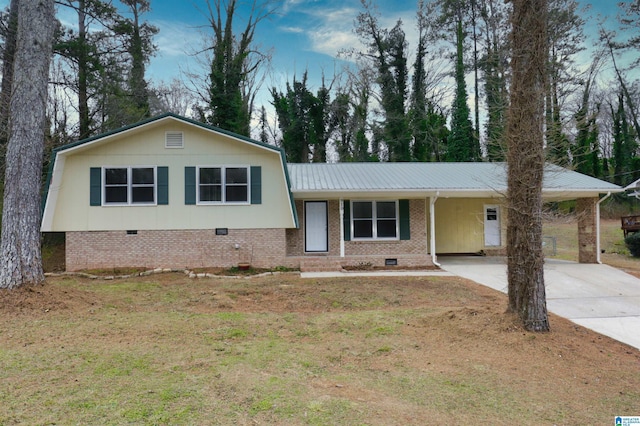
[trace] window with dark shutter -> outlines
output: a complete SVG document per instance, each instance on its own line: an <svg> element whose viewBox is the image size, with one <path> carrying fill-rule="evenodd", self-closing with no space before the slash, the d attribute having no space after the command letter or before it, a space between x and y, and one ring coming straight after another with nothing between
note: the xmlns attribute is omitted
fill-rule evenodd
<svg viewBox="0 0 640 426"><path fill-rule="evenodd" d="M129 166L91 168L91 205L156 205L158 187L157 184L157 167L151 166L139 167ZM164 192L169 191L165 187Z"/></svg>
<svg viewBox="0 0 640 426"><path fill-rule="evenodd" d="M201 166L197 168L196 178L197 194L196 204L247 204L251 201L250 194L250 171L249 167L243 166L223 166L217 167Z"/></svg>
<svg viewBox="0 0 640 426"><path fill-rule="evenodd" d="M351 201L350 218L350 228L352 232L351 237L355 240L393 240L398 239L399 229L399 222L398 201ZM347 210L345 207L345 216Z"/></svg>

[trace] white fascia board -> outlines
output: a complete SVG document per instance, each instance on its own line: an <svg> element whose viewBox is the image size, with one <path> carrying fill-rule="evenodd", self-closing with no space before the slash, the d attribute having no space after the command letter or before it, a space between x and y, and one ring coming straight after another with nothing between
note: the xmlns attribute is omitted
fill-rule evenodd
<svg viewBox="0 0 640 426"><path fill-rule="evenodd" d="M581 198L596 198L603 194L624 192L624 188L607 189L599 188L595 188L591 189L543 189L542 195L544 200L553 199L554 201L571 200Z"/></svg>
<svg viewBox="0 0 640 426"><path fill-rule="evenodd" d="M407 190L350 190L346 191L316 190L291 190L295 199L337 199L341 198L348 199L358 198L362 199L381 198L408 199L417 199L433 197L439 194L439 198L501 198L505 195L495 190L447 190L429 189Z"/></svg>
<svg viewBox="0 0 640 426"><path fill-rule="evenodd" d="M356 198L421 198L432 197L439 193L438 198L506 198L507 188L497 188L495 189L430 189L404 190L339 190L335 191L323 189L321 190L291 190L295 199L334 199L343 198L347 199ZM594 198L609 192L623 192L624 188L614 189L603 189L596 188L592 189L543 189L542 194L543 199L556 201L563 200L570 200L580 198Z"/></svg>
<svg viewBox="0 0 640 426"><path fill-rule="evenodd" d="M41 232L48 232L52 231L54 213L56 209L59 190L62 184L62 179L66 157L63 153L58 153L55 157L55 161L53 166L51 179L49 183L49 186L43 212L41 224Z"/></svg>

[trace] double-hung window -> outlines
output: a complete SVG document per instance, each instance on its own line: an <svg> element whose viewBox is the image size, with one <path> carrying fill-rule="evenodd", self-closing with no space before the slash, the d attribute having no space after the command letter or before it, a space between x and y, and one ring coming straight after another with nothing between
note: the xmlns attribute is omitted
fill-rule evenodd
<svg viewBox="0 0 640 426"><path fill-rule="evenodd" d="M249 185L250 180L249 171L249 167L244 166L238 167L222 167L208 167L200 166L197 173L198 203L202 204L217 203L233 203L244 204L250 202Z"/></svg>
<svg viewBox="0 0 640 426"><path fill-rule="evenodd" d="M147 204L152 205L156 204L157 194L157 178L156 167L105 167L103 170L103 199L105 205L136 205Z"/></svg>
<svg viewBox="0 0 640 426"><path fill-rule="evenodd" d="M398 239L399 228L398 227L398 205L397 201L352 201L352 221L353 239L387 239L391 240Z"/></svg>

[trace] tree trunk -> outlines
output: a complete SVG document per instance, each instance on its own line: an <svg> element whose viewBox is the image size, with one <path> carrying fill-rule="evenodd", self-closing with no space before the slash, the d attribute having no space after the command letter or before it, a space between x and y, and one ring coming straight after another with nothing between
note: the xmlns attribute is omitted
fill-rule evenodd
<svg viewBox="0 0 640 426"><path fill-rule="evenodd" d="M10 110L10 137L7 150L4 199L2 219L2 231L0 269L0 288L12 288L25 284L38 284L44 280L40 243L40 194L44 139L45 114L47 98L48 77L55 20L54 0L20 1L19 8L18 41L14 65L14 79Z"/></svg>
<svg viewBox="0 0 640 426"><path fill-rule="evenodd" d="M509 309L518 314L525 328L532 331L549 331L543 271L542 234L542 185L544 165L543 133L546 66L546 36L547 0L514 0L513 5L511 41L513 46L511 99L506 130L508 149L508 201L509 213L507 229L508 279Z"/></svg>
<svg viewBox="0 0 640 426"><path fill-rule="evenodd" d="M480 119L479 104L480 100L479 85L479 69L478 46L478 42L476 8L476 0L471 0L470 4L472 21L473 35L473 56L474 78L474 115L475 119L474 126L474 135L477 141L476 143L478 148L477 158L481 159L480 142Z"/></svg>
<svg viewBox="0 0 640 426"><path fill-rule="evenodd" d="M7 144L8 138L9 106L10 104L11 91L13 79L13 66L16 47L18 20L18 0L11 0L10 4L8 24L4 42L2 80L0 94L0 143L3 147Z"/></svg>
<svg viewBox="0 0 640 426"><path fill-rule="evenodd" d="M86 15L86 5L84 0L80 0L78 4L78 42L79 48L77 62L78 60L78 102L79 124L79 139L87 139L91 134L91 122L89 110L88 79L89 71L88 72L89 64L87 52Z"/></svg>

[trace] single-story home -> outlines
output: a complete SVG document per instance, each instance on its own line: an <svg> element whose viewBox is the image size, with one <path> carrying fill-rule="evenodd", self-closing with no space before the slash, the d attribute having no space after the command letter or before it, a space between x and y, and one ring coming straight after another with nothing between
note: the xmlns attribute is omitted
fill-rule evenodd
<svg viewBox="0 0 640 426"><path fill-rule="evenodd" d="M293 267L305 270L334 269L350 266L375 266L424 267L437 265L437 254L505 253L506 167L504 163L376 163L287 164L282 149L172 114L165 114L124 128L57 148L53 155L46 185L41 231L66 233L66 270L125 267L174 268L230 267L245 262L257 267ZM619 186L555 166L548 166L544 180L543 196L546 201L576 199L581 262L599 262L599 208L602 195L624 190Z"/></svg>

